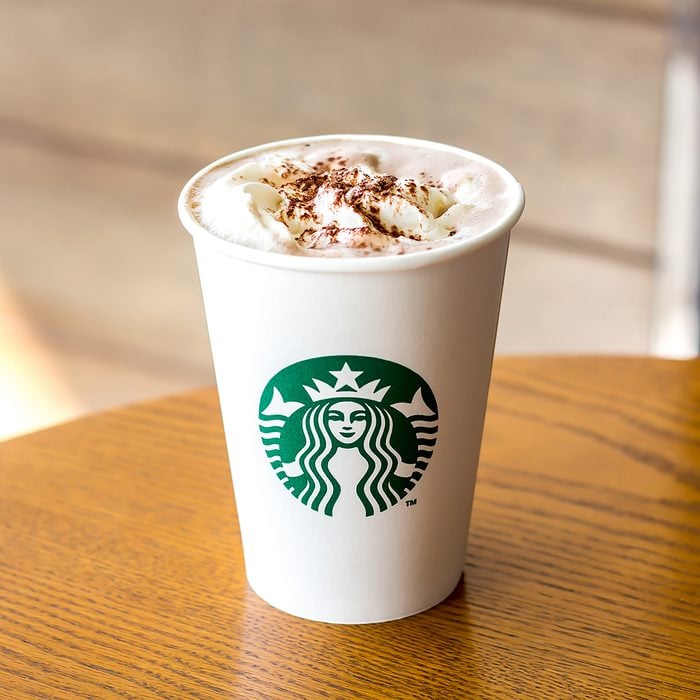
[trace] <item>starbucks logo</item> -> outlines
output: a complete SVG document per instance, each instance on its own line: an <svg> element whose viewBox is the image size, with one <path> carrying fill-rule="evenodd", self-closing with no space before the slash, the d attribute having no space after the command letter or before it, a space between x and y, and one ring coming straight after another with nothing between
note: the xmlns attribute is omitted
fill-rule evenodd
<svg viewBox="0 0 700 700"><path fill-rule="evenodd" d="M344 504L354 506L345 499L358 499L365 516L372 516L400 502L420 479L428 466L436 441L438 429L438 410L435 397L427 383L415 372L399 364L382 359L360 356L327 356L306 360L290 365L273 376L262 393L259 414L262 443L272 468L281 482L293 496L315 511L331 516Z"/></svg>

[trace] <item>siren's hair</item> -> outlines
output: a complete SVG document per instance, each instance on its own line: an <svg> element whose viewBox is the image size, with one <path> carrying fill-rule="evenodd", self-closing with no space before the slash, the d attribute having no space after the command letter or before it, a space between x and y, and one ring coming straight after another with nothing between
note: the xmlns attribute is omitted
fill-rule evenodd
<svg viewBox="0 0 700 700"><path fill-rule="evenodd" d="M392 417L386 408L373 402L356 399L352 399L363 406L367 414L367 427L358 449L368 462L368 468L357 486L357 494L363 505L367 516L386 509L397 502L400 497L391 487L390 479L402 460L390 441L393 425ZM340 495L340 485L329 470L329 462L337 450L337 445L327 425L327 415L330 407L335 401L314 404L305 411L301 421L305 443L297 455L298 464L308 480L299 497L302 502L327 515L332 515L334 506Z"/></svg>
<svg viewBox="0 0 700 700"><path fill-rule="evenodd" d="M303 414L302 427L305 443L298 455L299 466L307 478L307 483L300 496L302 502L327 515L332 515L333 508L340 494L340 486L329 470L329 462L336 450L325 420L329 404L323 403L314 405Z"/></svg>
<svg viewBox="0 0 700 700"><path fill-rule="evenodd" d="M366 515L370 516L379 511L383 511L398 502L400 495L393 490L390 479L401 462L401 457L390 441L393 428L393 420L388 410L379 404L369 402L365 404L368 415L368 426L359 449L368 462L368 470L358 484L357 493L365 508Z"/></svg>

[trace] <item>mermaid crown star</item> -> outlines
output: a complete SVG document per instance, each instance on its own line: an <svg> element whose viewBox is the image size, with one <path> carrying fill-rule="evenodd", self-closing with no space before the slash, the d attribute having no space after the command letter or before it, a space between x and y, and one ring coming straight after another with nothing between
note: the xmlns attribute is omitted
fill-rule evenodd
<svg viewBox="0 0 700 700"><path fill-rule="evenodd" d="M341 370L329 372L337 378L334 386L315 378L312 380L316 388L304 385L305 390L313 402L336 398L345 398L349 399L362 398L380 402L389 390L390 386L379 388L380 379L373 380L359 387L356 379L364 372L360 371L353 371L346 361Z"/></svg>

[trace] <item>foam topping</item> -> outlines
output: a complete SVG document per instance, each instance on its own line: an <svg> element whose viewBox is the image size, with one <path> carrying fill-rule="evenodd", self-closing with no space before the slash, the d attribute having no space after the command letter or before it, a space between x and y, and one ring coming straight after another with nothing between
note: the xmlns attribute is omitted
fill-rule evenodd
<svg viewBox="0 0 700 700"><path fill-rule="evenodd" d="M292 254L331 256L397 254L430 248L448 242L452 237L469 235L482 228L488 208L502 210L501 200L505 200L504 185L480 163L444 161L439 168L426 169L407 177L406 154L398 161L395 153L373 152L350 142L338 148L299 148L261 154L258 158L213 171L201 186L194 207L196 215L204 226L218 236L249 247ZM394 173L384 171L382 166L394 160ZM420 169L421 159L414 153L413 169Z"/></svg>

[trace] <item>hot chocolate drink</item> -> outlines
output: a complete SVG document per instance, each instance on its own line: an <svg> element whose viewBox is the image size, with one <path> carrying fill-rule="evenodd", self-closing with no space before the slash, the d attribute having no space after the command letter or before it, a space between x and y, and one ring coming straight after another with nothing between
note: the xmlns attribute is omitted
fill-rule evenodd
<svg viewBox="0 0 700 700"><path fill-rule="evenodd" d="M193 238L210 337L249 584L263 599L285 611L314 620L347 624L388 621L423 611L448 596L464 573L464 557L510 232L524 207L522 190L511 174L483 157L445 145L390 136L324 136L268 144L230 155L204 168L187 183L177 204L181 220Z"/></svg>
<svg viewBox="0 0 700 700"><path fill-rule="evenodd" d="M519 186L506 172L486 159L452 148L418 142L382 141L380 137L317 137L306 141L298 140L282 148L256 149L254 155L240 155L214 163L194 180L185 198L193 218L212 234L241 245L262 250L297 255L336 257L403 254L426 250L482 234L500 223L519 194Z"/></svg>

